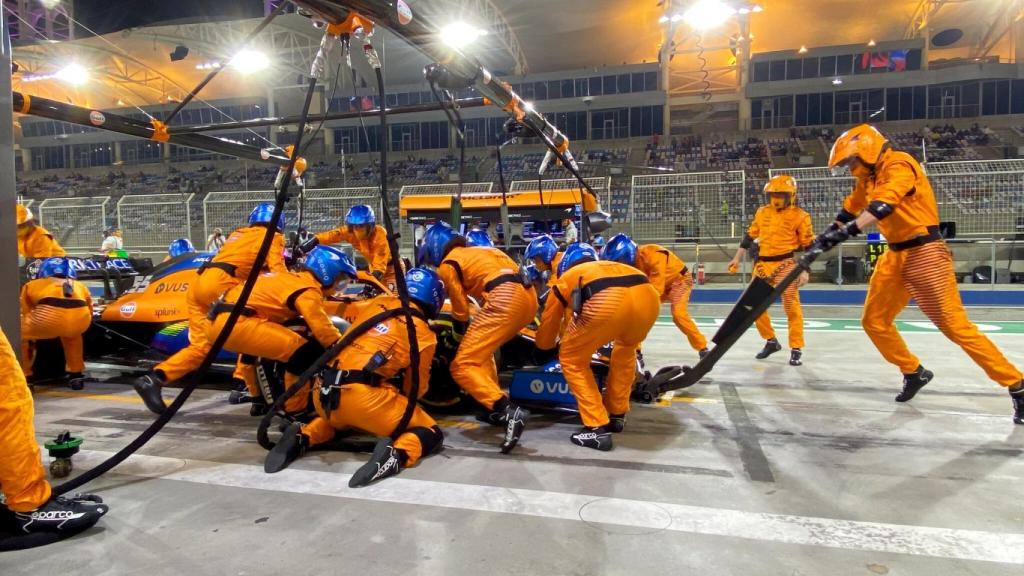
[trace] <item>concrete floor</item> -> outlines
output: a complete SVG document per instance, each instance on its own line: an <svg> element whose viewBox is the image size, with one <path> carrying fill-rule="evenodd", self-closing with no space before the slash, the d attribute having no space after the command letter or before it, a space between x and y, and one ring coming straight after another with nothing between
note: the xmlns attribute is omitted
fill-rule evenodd
<svg viewBox="0 0 1024 576"><path fill-rule="evenodd" d="M808 331L804 367L789 367L783 352L763 362L751 358L762 344L754 330L747 334L706 380L663 406L636 406L612 453L599 453L570 445L567 437L578 425L565 417L536 416L514 455L497 455L498 433L467 417L445 418L446 451L370 488L348 490L347 477L365 460L365 454L312 452L283 473L266 476L246 408L226 405L224 392L202 389L158 437L124 465L88 487L106 498L113 509L98 527L67 542L47 548L0 555L1 574L73 574L220 575L271 574L610 574L949 575L1020 575L1024 564L1024 426L1013 426L1008 396L940 334L921 332L906 337L937 377L910 406L893 403L900 376L882 361L862 331ZM88 438L76 464L81 470L123 446L151 421L151 417L128 387L99 383L78 394L62 389L39 390L36 408L40 440L67 428ZM658 323L645 347L645 357L654 367L695 359L670 323ZM994 334L993 339L1013 362L1024 366L1024 335ZM807 318L854 318L858 309L808 308ZM1012 319L1003 309L973 312L978 321ZM724 309L707 307L695 315L720 315Z"/></svg>

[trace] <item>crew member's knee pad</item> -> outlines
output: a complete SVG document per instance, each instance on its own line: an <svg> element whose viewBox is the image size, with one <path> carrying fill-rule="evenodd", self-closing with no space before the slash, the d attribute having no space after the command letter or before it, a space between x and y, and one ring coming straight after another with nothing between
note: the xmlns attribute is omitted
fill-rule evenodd
<svg viewBox="0 0 1024 576"><path fill-rule="evenodd" d="M326 352L324 347L314 340L310 340L298 348L289 358L286 364L286 370L291 373L296 375L301 374Z"/></svg>
<svg viewBox="0 0 1024 576"><path fill-rule="evenodd" d="M432 453L442 445L444 437L443 433L439 427L435 425L429 428L423 427L416 427L408 429L408 433L415 435L418 439L422 448L422 455L426 456Z"/></svg>

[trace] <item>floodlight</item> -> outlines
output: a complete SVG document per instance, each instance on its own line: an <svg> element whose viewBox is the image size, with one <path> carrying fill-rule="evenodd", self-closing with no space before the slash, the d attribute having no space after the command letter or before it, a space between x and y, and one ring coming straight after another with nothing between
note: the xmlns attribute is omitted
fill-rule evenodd
<svg viewBox="0 0 1024 576"><path fill-rule="evenodd" d="M88 70L76 63L72 63L67 65L56 73L54 77L62 81L75 86L88 82L89 76Z"/></svg>
<svg viewBox="0 0 1024 576"><path fill-rule="evenodd" d="M835 85L841 85L843 82L844 81L840 78L835 78L832 80L832 84Z"/></svg>
<svg viewBox="0 0 1024 576"><path fill-rule="evenodd" d="M269 67L270 61L266 54L260 51L248 49L243 49L236 54L230 61L230 65L243 74L249 74L259 72Z"/></svg>
<svg viewBox="0 0 1024 576"><path fill-rule="evenodd" d="M475 42L478 38L487 34L487 31L478 28L462 21L457 21L449 24L442 28L440 32L440 40L446 45L453 48L461 49Z"/></svg>
<svg viewBox="0 0 1024 576"><path fill-rule="evenodd" d="M803 45L799 48L798 53L803 54L807 53L808 51L807 47L804 45Z"/></svg>
<svg viewBox="0 0 1024 576"><path fill-rule="evenodd" d="M44 8L51 10L55 8L60 4L60 0L41 0L40 4L41 3Z"/></svg>
<svg viewBox="0 0 1024 576"><path fill-rule="evenodd" d="M699 0L683 14L682 18L695 29L700 30L707 30L718 26L722 24L732 16L737 10L725 4L720 0Z"/></svg>

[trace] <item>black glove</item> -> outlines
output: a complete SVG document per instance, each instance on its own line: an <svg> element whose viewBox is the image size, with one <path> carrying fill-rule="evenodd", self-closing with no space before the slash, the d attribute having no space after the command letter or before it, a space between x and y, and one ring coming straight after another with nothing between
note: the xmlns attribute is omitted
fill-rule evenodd
<svg viewBox="0 0 1024 576"><path fill-rule="evenodd" d="M316 236L312 236L300 244L298 248L304 254L308 254L312 249L320 244L319 240Z"/></svg>
<svg viewBox="0 0 1024 576"><path fill-rule="evenodd" d="M818 248L823 252L830 250L837 245L849 239L858 235L861 231L855 221L845 225L834 222L821 234L817 237L812 248Z"/></svg>
<svg viewBox="0 0 1024 576"><path fill-rule="evenodd" d="M468 330L469 321L459 321L452 318L452 323L453 331L457 338L460 342L462 338Z"/></svg>
<svg viewBox="0 0 1024 576"><path fill-rule="evenodd" d="M384 271L376 270L372 272L372 276L377 280L380 282L384 275Z"/></svg>
<svg viewBox="0 0 1024 576"><path fill-rule="evenodd" d="M536 348L533 353L533 359L535 364L539 366L543 366L558 358L559 349L556 347L554 348L545 350L545 349Z"/></svg>

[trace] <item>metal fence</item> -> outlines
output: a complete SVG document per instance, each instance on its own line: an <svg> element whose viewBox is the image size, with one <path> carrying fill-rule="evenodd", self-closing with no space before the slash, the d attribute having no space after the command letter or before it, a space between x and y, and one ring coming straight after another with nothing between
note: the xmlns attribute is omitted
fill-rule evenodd
<svg viewBox="0 0 1024 576"><path fill-rule="evenodd" d="M746 179L743 171L680 173L633 176L630 202L631 230L636 241L667 244L692 241L702 238L723 239L738 238L745 229L748 211L744 192Z"/></svg>
<svg viewBox="0 0 1024 576"><path fill-rule="evenodd" d="M124 244L129 250L147 253L156 253L165 252L170 243L179 238L191 238L191 204L194 194L144 194L123 196L117 203L116 213L118 226L122 231Z"/></svg>
<svg viewBox="0 0 1024 576"><path fill-rule="evenodd" d="M371 206L381 222L381 214L382 206L378 187L354 187L344 188L307 189L301 194L302 226L313 233L320 232L338 227L343 220L346 213L354 205L363 204Z"/></svg>
<svg viewBox="0 0 1024 576"><path fill-rule="evenodd" d="M98 249L103 239L102 232L108 228L107 215L107 207L110 196L95 197L57 198L46 199L39 204L35 214L40 223L49 230L65 249L71 252L94 252Z"/></svg>
<svg viewBox="0 0 1024 576"><path fill-rule="evenodd" d="M204 236L208 237L214 229L220 228L226 236L234 229L244 226L250 213L258 204L266 202L275 202L275 193L271 189L262 191L248 191L214 192L209 193L203 201ZM293 223L297 221L297 209L296 204L293 199L286 208L286 215Z"/></svg>

